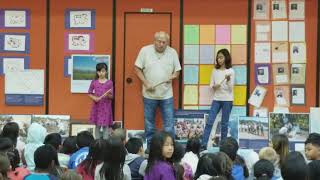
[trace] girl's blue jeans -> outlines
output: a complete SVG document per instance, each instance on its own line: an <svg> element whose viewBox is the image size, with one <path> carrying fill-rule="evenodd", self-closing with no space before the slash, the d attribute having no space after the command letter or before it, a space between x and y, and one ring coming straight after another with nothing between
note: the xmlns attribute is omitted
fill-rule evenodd
<svg viewBox="0 0 320 180"><path fill-rule="evenodd" d="M233 101L219 101L213 100L212 102L211 109L210 109L208 121L206 123L202 140L202 146L205 147L206 147L208 142L211 131L215 120L217 115L222 108L221 130L221 137L220 142L227 137L228 131L228 125L229 119L233 104Z"/></svg>

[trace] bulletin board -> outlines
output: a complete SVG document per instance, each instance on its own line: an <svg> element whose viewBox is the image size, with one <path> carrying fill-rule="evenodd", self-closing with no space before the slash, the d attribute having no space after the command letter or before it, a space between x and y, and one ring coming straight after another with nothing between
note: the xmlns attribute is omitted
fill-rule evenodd
<svg viewBox="0 0 320 180"><path fill-rule="evenodd" d="M317 61L317 42L313 40L317 38L317 5L318 1L314 0L307 1L297 0L285 0L281 1L265 0L253 0L252 5L251 32L251 60L250 67L252 70L250 73L250 82L251 80L250 93L258 84L268 90L261 105L262 108L267 108L269 112L273 112L274 107L282 107L287 108L291 112L309 112L309 108L316 106L316 85L317 75L316 71ZM269 67L269 83L262 83L256 80L259 76L259 68L261 77L261 67ZM250 105L250 109L251 115L255 107Z"/></svg>
<svg viewBox="0 0 320 180"><path fill-rule="evenodd" d="M49 66L50 70L49 79L49 102L48 106L49 110L49 114L69 114L73 120L78 120L86 122L88 120L92 102L90 98L86 94L80 93L71 93L71 76L65 73L68 71L68 65L65 60L74 54L97 54L112 55L112 15L113 1L106 1L100 0L88 1L82 0L70 1L56 0L54 1L50 1L50 37ZM68 47L68 35L71 35L76 39L79 34L85 37L90 36L89 48L80 49L75 46ZM91 23L83 24L81 26L81 16L85 15ZM73 13L78 13L73 16L75 21L70 21L69 17Z"/></svg>
<svg viewBox="0 0 320 180"><path fill-rule="evenodd" d="M8 59L8 63L14 69L20 67L13 62L19 59L23 59L24 63L21 68L21 70L29 70L36 69L42 71L40 76L42 85L39 87L41 90L41 101L36 105L25 105L21 106L17 105L10 105L6 104L5 87L5 83L10 83L5 81L5 74L0 74L0 114L45 114L45 97L47 96L45 86L45 73L42 73L47 69L46 64L46 8L47 6L46 1L40 0L36 0L31 3L26 1L13 0L4 0L0 2L0 33L2 37L9 35L15 35L8 38L12 38L12 43L19 42L24 44L19 48L14 44L5 51L4 44L0 45L2 50L0 52L0 64L3 65L6 63L4 59ZM23 78L17 79L18 75L13 73L11 77L13 78L22 85L23 81ZM26 103L24 100L20 103ZM2 71L3 73L3 66L1 66ZM32 88L28 90L33 90Z"/></svg>

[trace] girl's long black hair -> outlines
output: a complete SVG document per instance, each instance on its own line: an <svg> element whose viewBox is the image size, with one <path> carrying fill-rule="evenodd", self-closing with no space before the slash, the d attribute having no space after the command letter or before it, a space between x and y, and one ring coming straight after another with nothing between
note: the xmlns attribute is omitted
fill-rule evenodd
<svg viewBox="0 0 320 180"><path fill-rule="evenodd" d="M157 161L167 161L172 162L172 159L165 159L165 158L162 154L162 150L165 142L168 137L172 139L173 143L173 146L175 146L174 140L170 133L163 131L161 132L155 133L151 140L150 146L150 150L147 167L146 168L146 174L150 171Z"/></svg>
<svg viewBox="0 0 320 180"><path fill-rule="evenodd" d="M99 79L99 76L97 72L103 70L101 69L105 69L107 72L108 74L108 67L106 63L98 63L96 66L96 74L95 79Z"/></svg>
<svg viewBox="0 0 320 180"><path fill-rule="evenodd" d="M114 137L110 137L107 141L107 146L104 151L105 156L104 157L104 162L102 167L100 171L100 176L105 178L107 180L119 180L123 179L124 175L123 172L123 168L125 160L126 153L127 153L124 145L120 138Z"/></svg>
<svg viewBox="0 0 320 180"><path fill-rule="evenodd" d="M107 145L107 141L103 139L97 139L99 140L94 140L96 141L92 143L89 148L89 152L85 160L81 162L80 166L83 166L84 171L91 176L94 177L95 169L98 164L104 161L104 155L103 151L106 149Z"/></svg>
<svg viewBox="0 0 320 180"><path fill-rule="evenodd" d="M232 67L232 59L230 54L228 50L226 49L220 49L217 53L216 58L216 62L215 67L216 69L220 69L221 66L219 65L218 60L218 54L221 54L219 53L223 54L224 58L225 56L225 68L228 69Z"/></svg>

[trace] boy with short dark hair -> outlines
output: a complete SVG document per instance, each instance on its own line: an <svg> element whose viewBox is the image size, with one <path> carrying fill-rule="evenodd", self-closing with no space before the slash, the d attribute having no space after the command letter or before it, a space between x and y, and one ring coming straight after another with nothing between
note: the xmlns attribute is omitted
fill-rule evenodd
<svg viewBox="0 0 320 180"><path fill-rule="evenodd" d="M320 160L320 134L316 133L310 133L308 137L305 142L305 154L308 160Z"/></svg>
<svg viewBox="0 0 320 180"><path fill-rule="evenodd" d="M57 153L51 145L43 145L36 149L35 153L34 154L35 169L35 173L33 173L24 177L24 180L57 180L57 177L54 176L49 174L49 173L53 167L54 169L55 163L55 157L57 157L53 155Z"/></svg>
<svg viewBox="0 0 320 180"><path fill-rule="evenodd" d="M126 160L125 162L129 167L131 171L131 175L132 179L139 180L143 180L143 174L142 176L139 172L141 167L142 162L145 160L143 156L144 156L143 142L142 139L134 137L133 137L129 139L125 146L128 152L128 153L126 156Z"/></svg>

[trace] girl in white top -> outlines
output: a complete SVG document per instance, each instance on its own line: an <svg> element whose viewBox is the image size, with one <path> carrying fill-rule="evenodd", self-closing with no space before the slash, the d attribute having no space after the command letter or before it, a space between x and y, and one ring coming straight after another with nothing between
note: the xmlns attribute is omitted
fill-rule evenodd
<svg viewBox="0 0 320 180"><path fill-rule="evenodd" d="M231 57L229 51L226 49L222 49L217 52L215 67L212 73L210 84L210 86L213 90L213 99L209 115L209 118L206 124L202 140L202 148L206 148L213 124L218 113L222 108L221 132L221 140L226 139L228 132L228 124L229 118L233 104L233 100L234 98L233 94L234 80L234 71L231 64Z"/></svg>

